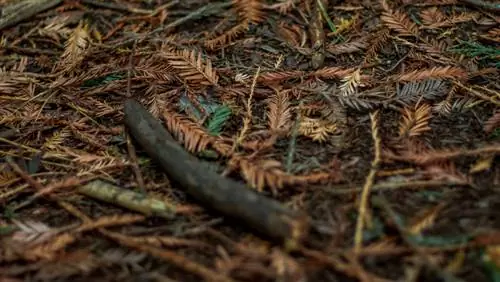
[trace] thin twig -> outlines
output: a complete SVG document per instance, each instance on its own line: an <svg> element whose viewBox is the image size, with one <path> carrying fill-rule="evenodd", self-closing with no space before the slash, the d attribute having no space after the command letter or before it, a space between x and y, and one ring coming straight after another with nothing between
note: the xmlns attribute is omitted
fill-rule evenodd
<svg viewBox="0 0 500 282"><path fill-rule="evenodd" d="M357 253L360 251L362 244L362 238L364 222L367 214L368 199L371 191L381 158L381 140L379 135L378 126L378 110L374 111L376 112L370 113L371 125L372 138L374 142L374 158L372 162L372 166L368 175L366 178L365 184L362 191L360 204L359 208L356 228L354 242L354 252Z"/></svg>
<svg viewBox="0 0 500 282"><path fill-rule="evenodd" d="M144 194L146 194L146 191L143 177L140 169L138 163L138 161L135 148L132 144L132 140L131 136L127 133L127 147L131 161L133 171L134 171L135 176L139 190Z"/></svg>
<svg viewBox="0 0 500 282"><path fill-rule="evenodd" d="M404 160L411 161L421 165L443 160L446 160L463 156L474 156L482 154L500 154L500 144L494 144L480 148L468 150L461 149L436 151L424 154L406 157L403 157Z"/></svg>
<svg viewBox="0 0 500 282"><path fill-rule="evenodd" d="M469 92L471 94L482 99L491 103L497 106L500 106L500 102L497 98L499 97L492 97L484 94L470 87L468 87L457 81L454 81L454 84Z"/></svg>
<svg viewBox="0 0 500 282"><path fill-rule="evenodd" d="M380 191L386 191L402 189L423 189L427 188L448 186L469 185L465 183L451 181L429 181L423 180L419 181L397 182L383 182L372 185L371 192ZM355 187L351 188L345 188L339 189L331 188L327 188L321 189L330 194L350 194L359 192L363 191L363 187Z"/></svg>
<svg viewBox="0 0 500 282"><path fill-rule="evenodd" d="M252 84L250 89L250 93L245 105L246 107L246 114L244 118L243 119L243 125L241 130L236 141L236 145L238 145L242 143L246 136L246 132L250 129L250 124L252 120L253 113L252 112L252 102L255 88L260 71L260 66L259 66L254 76Z"/></svg>

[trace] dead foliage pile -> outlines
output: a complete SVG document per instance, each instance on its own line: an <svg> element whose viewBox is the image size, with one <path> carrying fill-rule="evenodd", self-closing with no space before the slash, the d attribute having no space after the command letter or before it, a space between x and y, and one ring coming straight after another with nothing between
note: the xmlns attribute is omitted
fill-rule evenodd
<svg viewBox="0 0 500 282"><path fill-rule="evenodd" d="M500 281L500 168L497 157L500 150L500 37L498 1L408 1L248 0L214 1L119 0L109 1L0 0L0 185L1 281L98 279L102 281L336 281ZM124 102L128 99L136 100L161 122L176 141L197 158L210 161L219 175L246 183L250 189L309 215L311 228L303 243L288 249L192 199L179 184L171 179L136 143L124 124ZM246 213L262 211L258 205Z"/></svg>

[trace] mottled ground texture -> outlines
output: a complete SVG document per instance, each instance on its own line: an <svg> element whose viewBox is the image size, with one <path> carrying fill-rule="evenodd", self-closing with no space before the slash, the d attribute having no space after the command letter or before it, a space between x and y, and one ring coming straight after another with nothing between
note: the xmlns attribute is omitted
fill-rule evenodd
<svg viewBox="0 0 500 282"><path fill-rule="evenodd" d="M419 0L345 0L236 0L228 1L188 0L0 0L0 281L399 281L500 281L500 14L499 0ZM148 120L160 122L161 129L147 133ZM134 107L125 107L127 101L145 110L146 116ZM197 171L199 161L211 164Z"/></svg>

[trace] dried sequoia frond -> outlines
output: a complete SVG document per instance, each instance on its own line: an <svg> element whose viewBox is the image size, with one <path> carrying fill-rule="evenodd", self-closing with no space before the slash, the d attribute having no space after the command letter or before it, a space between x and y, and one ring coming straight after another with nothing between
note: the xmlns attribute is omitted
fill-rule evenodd
<svg viewBox="0 0 500 282"><path fill-rule="evenodd" d="M449 62L447 58L442 56L442 55L449 47L449 43L444 40L439 40L432 38L425 38L425 44L423 44L419 45L419 49L430 55L436 56L437 57L441 60L451 63L455 63L453 61Z"/></svg>
<svg viewBox="0 0 500 282"><path fill-rule="evenodd" d="M309 75L314 76L319 78L330 79L339 78L343 78L353 73L357 69L353 68L348 68L348 69L337 67L327 67L317 70Z"/></svg>
<svg viewBox="0 0 500 282"><path fill-rule="evenodd" d="M52 228L42 222L33 221L29 220L24 221L12 220L19 230L14 233L12 237L13 241L26 244L40 244L49 241L59 234L59 230L55 228Z"/></svg>
<svg viewBox="0 0 500 282"><path fill-rule="evenodd" d="M445 116L450 114L452 110L452 106L451 102L447 99L444 100L439 102L433 105L433 111L441 115L443 115Z"/></svg>
<svg viewBox="0 0 500 282"><path fill-rule="evenodd" d="M163 111L163 117L167 128L171 133L189 152L197 153L206 149L209 145L219 153L224 156L230 156L232 153L232 145L222 138L217 136L213 136L197 123L192 121L186 117L168 108Z"/></svg>
<svg viewBox="0 0 500 282"><path fill-rule="evenodd" d="M239 167L242 175L249 185L259 191L263 191L264 187L269 187L275 195L278 189L282 189L285 185L297 185L311 183L317 183L328 180L330 177L328 173L323 173L323 172L300 176L292 175L285 172L281 169L282 166L280 162L270 159L265 159L251 160L253 159L239 157L231 160L229 165L234 168Z"/></svg>
<svg viewBox="0 0 500 282"><path fill-rule="evenodd" d="M276 94L269 101L268 105L269 109L267 114L269 130L273 131L282 130L288 130L291 126L291 111L289 99L288 94L289 91L276 91Z"/></svg>
<svg viewBox="0 0 500 282"><path fill-rule="evenodd" d="M453 109L452 100L456 94L459 89L458 85L453 84L448 91L448 93L445 99L446 100L441 101L433 105L433 111L436 112L441 115L446 115L444 116L451 114L451 113Z"/></svg>
<svg viewBox="0 0 500 282"><path fill-rule="evenodd" d="M241 18L245 21L252 23L258 23L262 22L265 18L264 19L263 5L260 0L232 0L232 3Z"/></svg>
<svg viewBox="0 0 500 282"><path fill-rule="evenodd" d="M431 29L441 28L456 25L454 24L470 21L478 17L473 13L462 13L451 16L444 15L437 7L433 7L422 11L420 15L422 19L422 21L425 26L424 28Z"/></svg>
<svg viewBox="0 0 500 282"><path fill-rule="evenodd" d="M281 40L283 40L291 46L297 49L301 51L306 42L307 36L308 36L306 31L298 25L292 25L288 23L279 23L275 28L277 34Z"/></svg>
<svg viewBox="0 0 500 282"><path fill-rule="evenodd" d="M280 14L287 14L296 6L297 2L300 2L297 0L279 0L278 3L273 4L268 6L268 8L274 10L278 10Z"/></svg>
<svg viewBox="0 0 500 282"><path fill-rule="evenodd" d="M388 40L390 35L390 30L388 29L382 28L382 29L374 34L370 40L369 45L370 47L367 49L364 61L365 64L373 60L377 56L378 52Z"/></svg>
<svg viewBox="0 0 500 282"><path fill-rule="evenodd" d="M60 37L64 37L65 39L70 33L71 35L71 29L66 26L70 23L71 18L70 16L60 15L62 16L57 16L51 19L44 27L39 29L38 32L39 35L44 36L50 37L58 42L60 41Z"/></svg>
<svg viewBox="0 0 500 282"><path fill-rule="evenodd" d="M348 54L357 52L361 51L365 49L369 46L367 41L363 38L354 41L337 44L330 44L325 47L326 51L333 55Z"/></svg>
<svg viewBox="0 0 500 282"><path fill-rule="evenodd" d="M43 281L67 280L71 277L88 275L92 272L102 267L102 259L95 256L90 251L84 250L76 250L76 251L59 254L52 260L43 263L39 265L39 268L33 276L33 279ZM120 263L124 264L121 260Z"/></svg>
<svg viewBox="0 0 500 282"><path fill-rule="evenodd" d="M31 241L18 240L14 237L8 239L2 242L0 250L0 262L5 262L22 259L29 261L48 260L52 260L59 256L67 246L76 241L76 237L70 233L62 232L56 232L51 234L50 239L41 240L35 240L39 237L30 238Z"/></svg>
<svg viewBox="0 0 500 282"><path fill-rule="evenodd" d="M327 103L323 104L319 110L320 115L326 120L336 124L340 128L338 129L344 128L347 123L347 114L346 110L339 101L333 99Z"/></svg>
<svg viewBox="0 0 500 282"><path fill-rule="evenodd" d="M481 101L479 100L474 97L461 97L463 98L459 98L453 101L451 108L451 111L459 113L468 111L471 108L477 103Z"/></svg>
<svg viewBox="0 0 500 282"><path fill-rule="evenodd" d="M444 94L446 90L446 84L444 80L434 79L436 80L431 79L418 82L411 82L403 85L402 87L398 88L397 94L398 100L399 100L405 103L414 103L423 97L424 98L429 100L433 100Z"/></svg>
<svg viewBox="0 0 500 282"><path fill-rule="evenodd" d="M500 111L498 111L494 114L486 121L485 122L483 126L483 130L488 134L492 132L496 129L500 127Z"/></svg>
<svg viewBox="0 0 500 282"><path fill-rule="evenodd" d="M453 162L448 160L441 160L436 162L427 164L423 166L424 168L424 174L429 178L433 180L444 180L455 183L460 184L466 184L469 182L466 175L459 171L459 170ZM432 150L428 153L432 154Z"/></svg>
<svg viewBox="0 0 500 282"><path fill-rule="evenodd" d="M277 137L286 136L286 132L280 130L272 132L265 130L261 131L256 131L251 133L246 136L244 141L238 145L245 150L250 150L255 152L264 150L270 148L276 143Z"/></svg>
<svg viewBox="0 0 500 282"><path fill-rule="evenodd" d="M492 36L493 37L500 37L500 28L493 28L488 31L488 35Z"/></svg>
<svg viewBox="0 0 500 282"><path fill-rule="evenodd" d="M401 75L398 75L396 79L401 82L408 81L420 81L430 79L463 79L467 77L467 74L462 68L450 66L443 67L434 67L432 68L415 70Z"/></svg>
<svg viewBox="0 0 500 282"><path fill-rule="evenodd" d="M429 165L449 161L453 158L464 156L474 156L484 154L496 154L500 153L500 148L497 143L491 145L487 145L483 147L474 149L458 148L450 148L438 150L428 150L422 153L415 153L409 152L404 155L405 159L413 162L420 165Z"/></svg>
<svg viewBox="0 0 500 282"><path fill-rule="evenodd" d="M365 99L355 96L338 96L337 98L339 102L342 106L348 107L354 109L358 111L369 110L375 109L380 103L380 101L370 100Z"/></svg>
<svg viewBox="0 0 500 282"><path fill-rule="evenodd" d="M172 67L167 64L159 62L158 58L152 57L148 59L144 59L140 60L138 64L134 67L137 77L142 77L153 80L158 83L167 83L172 81L175 79L171 72L173 71Z"/></svg>
<svg viewBox="0 0 500 282"><path fill-rule="evenodd" d="M247 31L249 26L247 21L244 21L219 35L213 38L206 40L204 44L206 48L211 49L209 50L214 50L218 47L220 47L224 46L228 44L234 40Z"/></svg>
<svg viewBox="0 0 500 282"><path fill-rule="evenodd" d="M42 146L43 149L56 149L60 146L61 146L63 142L73 135L72 134L71 131L69 127L64 127L58 131L54 132L52 136L46 139L46 140Z"/></svg>
<svg viewBox="0 0 500 282"><path fill-rule="evenodd" d="M190 83L194 84L211 85L217 85L219 77L216 72L212 67L212 62L208 57L203 61L201 52L194 50L182 49L184 50L165 50L159 54L168 60L170 65L175 69L179 71L178 76Z"/></svg>
<svg viewBox="0 0 500 282"><path fill-rule="evenodd" d="M385 10L381 16L381 20L386 26L395 31L402 36L413 36L418 37L419 34L418 27L407 15L402 12L398 11L390 10Z"/></svg>
<svg viewBox="0 0 500 282"><path fill-rule="evenodd" d="M432 8L428 8L421 11L420 16L423 24L427 25L431 25L435 23L444 22L446 18L446 14L445 16L437 7L430 7Z"/></svg>
<svg viewBox="0 0 500 282"><path fill-rule="evenodd" d="M300 116L296 134L309 138L317 142L322 143L328 140L333 143L337 144L342 141L344 127L346 120L345 113L340 103L334 102L333 99L331 104L321 104L311 105L301 108L301 114Z"/></svg>
<svg viewBox="0 0 500 282"><path fill-rule="evenodd" d="M27 87L30 83L38 83L38 81L32 78L24 77L20 75L2 75L3 72L0 69L0 93L3 94L12 94L20 92L23 88Z"/></svg>
<svg viewBox="0 0 500 282"><path fill-rule="evenodd" d="M88 25L80 22L66 42L64 51L60 58L60 62L56 65L56 70L63 70L67 72L73 70L83 59L85 50L88 49L90 36L88 30Z"/></svg>
<svg viewBox="0 0 500 282"><path fill-rule="evenodd" d="M166 108L163 112L163 119L165 120L166 126L173 136L182 144L183 144L188 151L191 152L197 153L205 150L210 143L214 142L214 137L207 132L198 124L190 120L186 117Z"/></svg>
<svg viewBox="0 0 500 282"><path fill-rule="evenodd" d="M270 72L260 74L258 78L258 82L265 84L273 84L284 81L286 80L299 78L304 76L306 74L302 71L296 70L292 71Z"/></svg>
<svg viewBox="0 0 500 282"><path fill-rule="evenodd" d="M347 75L343 78L342 79L342 83L339 88L340 90L340 95L343 96L350 96L354 94L357 90L357 89L361 82L361 77L359 68L353 72L351 74Z"/></svg>
<svg viewBox="0 0 500 282"><path fill-rule="evenodd" d="M299 124L298 133L319 142L325 142L330 135L335 135L339 133L337 125L326 120L313 118L303 117Z"/></svg>
<svg viewBox="0 0 500 282"><path fill-rule="evenodd" d="M403 109L402 113L402 117L399 124L399 136L404 137L408 136L411 137L418 136L425 132L432 130L428 125L429 121L431 117L431 106L427 104L418 104L412 109L407 107Z"/></svg>
<svg viewBox="0 0 500 282"><path fill-rule="evenodd" d="M4 187L8 187L13 181L17 180L17 174L7 168L7 164L1 164L0 167L0 187L2 187L2 189L0 189L0 200L2 200L8 197L9 195L9 191L5 190Z"/></svg>

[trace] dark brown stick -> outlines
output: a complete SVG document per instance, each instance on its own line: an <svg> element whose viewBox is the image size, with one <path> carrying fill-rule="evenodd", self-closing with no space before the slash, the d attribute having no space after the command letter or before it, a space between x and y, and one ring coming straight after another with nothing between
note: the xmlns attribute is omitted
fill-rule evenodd
<svg viewBox="0 0 500 282"><path fill-rule="evenodd" d="M151 11L139 9L132 8L122 4L115 4L104 1L88 0L82 0L81 2L84 4L91 5L102 8L107 9L115 10L119 11L133 13L146 14L150 14L154 11Z"/></svg>
<svg viewBox="0 0 500 282"><path fill-rule="evenodd" d="M226 215L240 220L263 234L282 241L289 248L294 248L309 235L309 219L306 215L286 208L278 202L264 196L236 181L220 176L209 163L201 162L182 148L167 131L144 107L134 100L129 99L124 104L125 122L132 135L150 156L158 162L171 178L185 188L188 194L210 207Z"/></svg>
<svg viewBox="0 0 500 282"><path fill-rule="evenodd" d="M23 1L18 1L10 5L3 8L3 11L0 11L0 30L9 27L27 19L41 12L51 8L60 4L63 0L25 0Z"/></svg>
<svg viewBox="0 0 500 282"><path fill-rule="evenodd" d="M498 12L500 11L500 3L491 3L480 0L462 0L460 1L470 5L487 10Z"/></svg>

